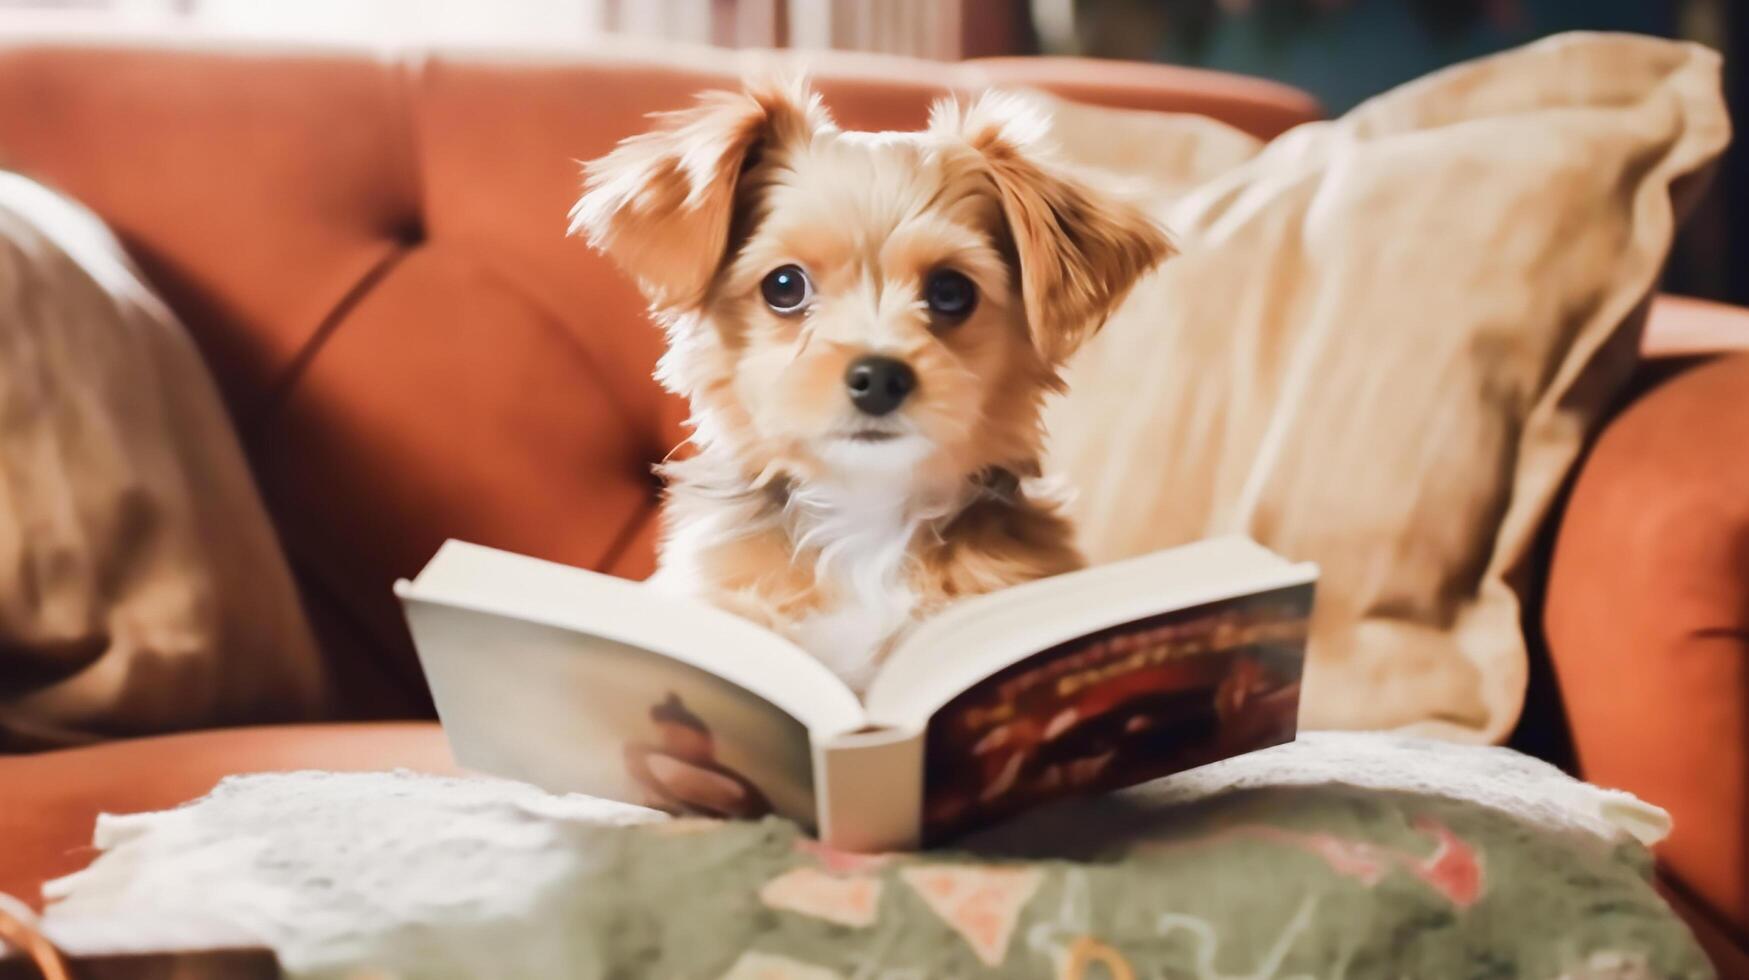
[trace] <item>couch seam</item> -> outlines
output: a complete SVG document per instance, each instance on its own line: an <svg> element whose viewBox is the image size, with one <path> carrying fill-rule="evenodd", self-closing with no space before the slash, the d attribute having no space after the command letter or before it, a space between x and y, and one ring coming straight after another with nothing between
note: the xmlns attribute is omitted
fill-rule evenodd
<svg viewBox="0 0 1749 980"><path fill-rule="evenodd" d="M268 387L249 418L239 419L236 427L245 445L253 448L264 429L284 406L314 358L340 324L363 299L402 260L426 238L424 182L410 86L415 66L407 56L399 56L387 68L391 116L401 117L400 150L406 169L406 181L411 190L411 227L398 227L399 219L383 232L390 241L388 252L375 259L321 319Z"/></svg>
<svg viewBox="0 0 1749 980"><path fill-rule="evenodd" d="M599 571L609 573L622 560L641 531L653 521L660 518L660 501L653 501L647 506L632 516L610 544L598 566Z"/></svg>
<svg viewBox="0 0 1749 980"><path fill-rule="evenodd" d="M396 88L401 107L402 129L414 210L413 217L417 228L418 238L422 240L429 237L428 217L429 213L423 136L415 91L425 77L429 59L425 53L414 55L404 55L397 61Z"/></svg>
<svg viewBox="0 0 1749 980"><path fill-rule="evenodd" d="M620 373L608 369L570 329L568 320L548 303L540 290L530 287L499 264L497 249L485 247L478 250L477 264L481 270L512 289L536 312L563 336L565 342L580 358L588 374L627 432L634 434L634 441L642 444L638 459L648 465L658 454L651 448L660 444L660 418L645 424L633 410L611 378ZM427 194L424 146L414 90L431 76L433 61L427 53L404 57L399 62L406 135L411 156L418 219L422 241L431 241L429 205ZM466 247L467 237L444 238L444 243Z"/></svg>
<svg viewBox="0 0 1749 980"><path fill-rule="evenodd" d="M347 317L363 300L413 249L407 246L391 245L385 253L374 261L320 321L267 390L249 419L240 421L238 427L246 444L251 447L258 446L262 431L280 412L320 351Z"/></svg>
<svg viewBox="0 0 1749 980"><path fill-rule="evenodd" d="M617 374L601 363L594 353L572 330L567 319L549 304L538 289L528 287L514 274L506 271L496 260L496 250L483 247L476 261L481 271L512 291L531 308L550 329L555 330L578 359L618 418L625 431L633 435L632 442L639 444L639 460L649 465L654 457L651 447L658 445L657 431L660 421L653 418L648 424L637 416L610 378ZM446 239L446 244L460 244L466 239Z"/></svg>

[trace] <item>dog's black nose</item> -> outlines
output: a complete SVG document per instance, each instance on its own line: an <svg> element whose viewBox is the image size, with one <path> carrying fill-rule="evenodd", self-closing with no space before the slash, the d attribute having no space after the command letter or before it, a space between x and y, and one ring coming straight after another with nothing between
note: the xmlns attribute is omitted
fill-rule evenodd
<svg viewBox="0 0 1749 980"><path fill-rule="evenodd" d="M865 356L853 362L847 371L845 380L851 401L861 412L876 416L888 414L898 407L916 387L916 377L910 366L904 362L893 358L880 356Z"/></svg>

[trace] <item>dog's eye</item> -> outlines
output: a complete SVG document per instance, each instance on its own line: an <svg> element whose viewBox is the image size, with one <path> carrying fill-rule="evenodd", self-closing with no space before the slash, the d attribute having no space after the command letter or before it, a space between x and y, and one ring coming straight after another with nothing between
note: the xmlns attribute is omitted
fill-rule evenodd
<svg viewBox="0 0 1749 980"><path fill-rule="evenodd" d="M952 270L938 270L930 275L925 285L925 302L932 314L950 320L961 320L969 316L976 306L977 298L976 286L963 274Z"/></svg>
<svg viewBox="0 0 1749 980"><path fill-rule="evenodd" d="M765 301L772 310L781 314L793 313L802 308L812 296L812 287L804 271L794 264L782 266L768 273L761 282L761 292Z"/></svg>

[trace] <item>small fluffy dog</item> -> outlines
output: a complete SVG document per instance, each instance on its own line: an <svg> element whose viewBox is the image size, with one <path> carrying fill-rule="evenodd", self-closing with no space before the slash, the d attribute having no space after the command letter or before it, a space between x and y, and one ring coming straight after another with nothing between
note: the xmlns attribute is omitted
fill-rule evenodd
<svg viewBox="0 0 1749 980"><path fill-rule="evenodd" d="M706 600L788 635L860 691L902 630L951 601L1080 567L1071 528L1053 502L1027 490L1040 468L1042 400L1061 388L1060 365L1099 326L1136 280L1170 253L1167 236L1152 220L1054 167L1040 152L1046 121L1022 99L991 93L970 107L938 102L923 132L843 132L805 85L773 83L708 94L585 166L584 194L572 212L573 227L638 280L669 340L657 379L690 401L693 456L662 467L669 486L656 584Z"/></svg>

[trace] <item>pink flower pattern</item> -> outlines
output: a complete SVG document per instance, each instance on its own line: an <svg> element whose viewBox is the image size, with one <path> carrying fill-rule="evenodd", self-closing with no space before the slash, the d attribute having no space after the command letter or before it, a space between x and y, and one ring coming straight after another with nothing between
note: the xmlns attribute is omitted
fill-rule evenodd
<svg viewBox="0 0 1749 980"><path fill-rule="evenodd" d="M1295 847L1322 859L1335 873L1356 880L1370 888L1376 886L1391 869L1400 869L1419 879L1459 909L1467 908L1479 899L1485 887L1480 857L1474 848L1437 820L1423 816L1415 818L1412 825L1417 831L1431 837L1435 846L1432 855L1423 856L1367 841L1345 838L1329 833L1292 831L1265 825L1246 825L1223 830L1197 840L1168 844L1164 849L1205 846L1236 838L1263 840Z"/></svg>

